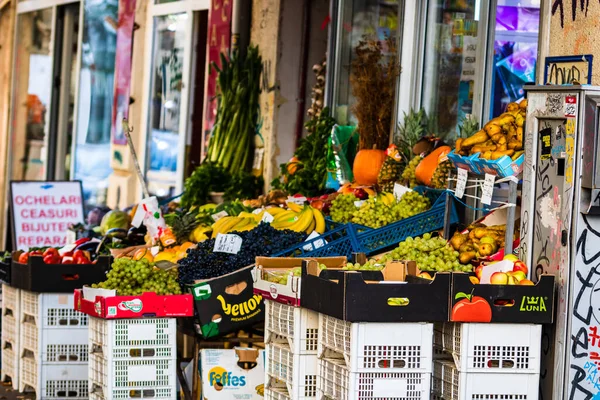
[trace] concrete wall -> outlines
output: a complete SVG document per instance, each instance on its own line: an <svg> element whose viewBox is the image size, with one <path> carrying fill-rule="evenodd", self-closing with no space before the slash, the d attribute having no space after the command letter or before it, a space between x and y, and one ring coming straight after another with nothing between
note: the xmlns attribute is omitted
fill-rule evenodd
<svg viewBox="0 0 600 400"><path fill-rule="evenodd" d="M592 84L600 86L600 37L598 33L600 26L600 2L596 1L562 0L552 0L548 11L550 15L545 17L550 19L550 32L548 44L549 49L548 56L554 56L594 54L594 62L592 78Z"/></svg>

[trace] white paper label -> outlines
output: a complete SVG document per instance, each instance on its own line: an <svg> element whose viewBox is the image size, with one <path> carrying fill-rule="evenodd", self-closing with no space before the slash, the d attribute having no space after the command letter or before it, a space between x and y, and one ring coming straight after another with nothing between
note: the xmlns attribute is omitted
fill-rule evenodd
<svg viewBox="0 0 600 400"><path fill-rule="evenodd" d="M211 215L211 219L212 218L214 222L216 222L222 218L230 215L225 211L224 210L222 211Z"/></svg>
<svg viewBox="0 0 600 400"><path fill-rule="evenodd" d="M254 156L253 165L252 169L257 170L262 170L262 162L264 154L265 149L262 147L255 149Z"/></svg>
<svg viewBox="0 0 600 400"><path fill-rule="evenodd" d="M271 224L269 223L273 222L274 218L271 214L265 211L262 217L261 222L265 222Z"/></svg>
<svg viewBox="0 0 600 400"><path fill-rule="evenodd" d="M494 188L495 176L490 174L485 173L485 179L483 184L481 202L486 205L491 205L493 192Z"/></svg>
<svg viewBox="0 0 600 400"><path fill-rule="evenodd" d="M242 239L240 236L233 234L222 234L218 233L216 238L214 247L212 252L222 252L232 254L236 254L240 251L242 244Z"/></svg>
<svg viewBox="0 0 600 400"><path fill-rule="evenodd" d="M359 201L354 201L354 205L356 208L360 208L364 203L366 201L362 200L357 200Z"/></svg>
<svg viewBox="0 0 600 400"><path fill-rule="evenodd" d="M150 252L154 258L160 251L160 246L154 246L150 248Z"/></svg>
<svg viewBox="0 0 600 400"><path fill-rule="evenodd" d="M264 208L258 208L254 210L253 209L252 214L260 214L263 210L264 212Z"/></svg>
<svg viewBox="0 0 600 400"><path fill-rule="evenodd" d="M457 181L457 183L455 191L455 196L459 199L463 197L465 189L468 176L468 171L462 168L458 168Z"/></svg>
<svg viewBox="0 0 600 400"><path fill-rule="evenodd" d="M306 197L298 197L288 196L287 201L287 202L292 203L294 203L303 206L307 199Z"/></svg>
<svg viewBox="0 0 600 400"><path fill-rule="evenodd" d="M395 198L399 201L405 193L410 192L413 190L405 186L396 183L394 184L393 193Z"/></svg>
<svg viewBox="0 0 600 400"><path fill-rule="evenodd" d="M317 249L324 246L329 243L324 239L323 238L314 241L310 244L302 247L306 251L311 251L315 249ZM309 241L316 238L320 236L319 232L313 231L307 238L305 241Z"/></svg>
<svg viewBox="0 0 600 400"><path fill-rule="evenodd" d="M71 230L67 230L66 235L66 242L67 244L71 244L76 242L77 238L76 232Z"/></svg>

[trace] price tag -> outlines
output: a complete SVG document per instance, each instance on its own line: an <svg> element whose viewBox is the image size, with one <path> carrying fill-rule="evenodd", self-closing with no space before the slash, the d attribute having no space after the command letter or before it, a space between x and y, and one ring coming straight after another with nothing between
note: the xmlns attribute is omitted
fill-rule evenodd
<svg viewBox="0 0 600 400"><path fill-rule="evenodd" d="M259 214L266 209L262 208L258 208L254 210L251 212L254 214Z"/></svg>
<svg viewBox="0 0 600 400"><path fill-rule="evenodd" d="M261 220L261 222L265 222L271 224L269 223L273 222L274 218L271 214L265 211Z"/></svg>
<svg viewBox="0 0 600 400"><path fill-rule="evenodd" d="M220 219L229 215L226 211L222 211L211 215L211 219L212 218L214 222L216 222Z"/></svg>
<svg viewBox="0 0 600 400"><path fill-rule="evenodd" d="M265 149L263 148L265 147L255 148L253 164L252 170L262 170L262 163Z"/></svg>
<svg viewBox="0 0 600 400"><path fill-rule="evenodd" d="M356 208L360 208L364 203L366 201L362 200L357 200L359 201L354 201L354 205Z"/></svg>
<svg viewBox="0 0 600 400"><path fill-rule="evenodd" d="M240 236L233 234L222 234L218 233L216 238L214 247L212 252L222 252L232 254L236 254L240 251L242 244L242 239Z"/></svg>
<svg viewBox="0 0 600 400"><path fill-rule="evenodd" d="M455 190L455 196L459 199L463 197L465 189L468 176L468 171L462 168L458 168L457 180L457 184Z"/></svg>
<svg viewBox="0 0 600 400"><path fill-rule="evenodd" d="M485 173L485 179L483 184L481 202L486 205L491 205L492 198L495 180L495 176L490 174Z"/></svg>
<svg viewBox="0 0 600 400"><path fill-rule="evenodd" d="M304 251L311 251L315 249L317 249L324 246L329 243L324 239L322 238L312 242L311 244L303 246ZM319 232L313 231L307 238L305 241L309 241L316 238L320 236Z"/></svg>
<svg viewBox="0 0 600 400"><path fill-rule="evenodd" d="M405 186L396 183L394 184L393 193L395 198L399 201L405 193L410 192L413 190Z"/></svg>
<svg viewBox="0 0 600 400"><path fill-rule="evenodd" d="M77 235L75 231L69 230L67 230L66 235L66 244L70 244L75 243L77 239Z"/></svg>
<svg viewBox="0 0 600 400"><path fill-rule="evenodd" d="M288 196L287 201L288 202L297 204L303 206L307 199L306 197L298 197Z"/></svg>

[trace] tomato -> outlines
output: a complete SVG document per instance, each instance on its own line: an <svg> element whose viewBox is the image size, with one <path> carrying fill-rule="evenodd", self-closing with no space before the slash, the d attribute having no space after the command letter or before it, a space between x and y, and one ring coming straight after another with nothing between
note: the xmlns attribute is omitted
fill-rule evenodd
<svg viewBox="0 0 600 400"><path fill-rule="evenodd" d="M63 256L61 263L64 264L73 264L75 263L73 257L71 256Z"/></svg>
<svg viewBox="0 0 600 400"><path fill-rule="evenodd" d="M43 253L39 250L34 250L29 253L29 256L43 256Z"/></svg>
<svg viewBox="0 0 600 400"><path fill-rule="evenodd" d="M490 304L483 297L468 295L462 292L456 294L455 299L464 298L457 302L452 309L451 317L451 321L456 322L482 322L487 323L491 321L492 317L492 310Z"/></svg>
<svg viewBox="0 0 600 400"><path fill-rule="evenodd" d="M58 259L51 254L49 254L43 257L43 259L44 263L49 264L55 264L59 263L60 259L58 257Z"/></svg>
<svg viewBox="0 0 600 400"><path fill-rule="evenodd" d="M26 264L28 263L29 253L24 252L19 256L18 261L19 263Z"/></svg>
<svg viewBox="0 0 600 400"><path fill-rule="evenodd" d="M43 254L43 257L46 257L50 255L56 258L57 257L59 257L59 253L57 249L55 248L49 248L45 250Z"/></svg>

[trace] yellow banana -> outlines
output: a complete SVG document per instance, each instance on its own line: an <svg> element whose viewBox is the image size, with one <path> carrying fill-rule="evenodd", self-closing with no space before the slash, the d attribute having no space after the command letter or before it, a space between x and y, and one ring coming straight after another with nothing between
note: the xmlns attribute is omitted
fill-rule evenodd
<svg viewBox="0 0 600 400"><path fill-rule="evenodd" d="M248 231L254 229L257 225L256 223L252 221L245 226L241 228L237 228L233 230L239 232Z"/></svg>
<svg viewBox="0 0 600 400"><path fill-rule="evenodd" d="M286 211L284 208L278 207L269 207L271 208L267 208L266 211L267 212L273 216L275 216Z"/></svg>
<svg viewBox="0 0 600 400"><path fill-rule="evenodd" d="M212 234L212 238L216 238L219 233L224 234L230 231L232 227L236 225L240 222L241 218L237 217L225 217L221 218L226 220L218 229L214 229Z"/></svg>
<svg viewBox="0 0 600 400"><path fill-rule="evenodd" d="M274 218L274 222L287 221L297 216L297 213L293 211L289 210L287 210L284 212L279 214Z"/></svg>
<svg viewBox="0 0 600 400"><path fill-rule="evenodd" d="M215 232L219 232L220 228L231 218L235 218L236 217L231 217L227 216L229 217L223 217L217 221L212 225L212 229L213 233Z"/></svg>
<svg viewBox="0 0 600 400"><path fill-rule="evenodd" d="M288 212L291 214L287 214L281 213L271 224L271 226L276 229L290 229L292 225L294 225L299 219L299 215L291 211Z"/></svg>
<svg viewBox="0 0 600 400"><path fill-rule="evenodd" d="M309 227L307 228L305 232L308 234L312 233L315 229L316 225L316 222L314 218L312 218Z"/></svg>
<svg viewBox="0 0 600 400"><path fill-rule="evenodd" d="M250 213L245 211L241 212L238 216L244 218L250 217L254 218L255 214Z"/></svg>
<svg viewBox="0 0 600 400"><path fill-rule="evenodd" d="M325 232L326 225L325 224L325 220L323 215L321 211L317 209L311 207L315 223L315 227L314 229L317 233L322 234Z"/></svg>
<svg viewBox="0 0 600 400"><path fill-rule="evenodd" d="M233 231L237 231L250 225L254 223L254 218L252 217L245 217L247 218L242 218L242 220L232 227L230 228L229 232Z"/></svg>
<svg viewBox="0 0 600 400"><path fill-rule="evenodd" d="M309 207L303 209L297 220L290 228L296 232L302 232L306 231L310 224L313 219L313 214Z"/></svg>
<svg viewBox="0 0 600 400"><path fill-rule="evenodd" d="M289 209L297 213L299 213L301 212L303 208L299 205L295 203L291 202L288 202L287 205L288 209Z"/></svg>
<svg viewBox="0 0 600 400"><path fill-rule="evenodd" d="M259 213L255 214L252 214L253 217L255 222L259 223L262 219L265 213L265 211L264 210Z"/></svg>

